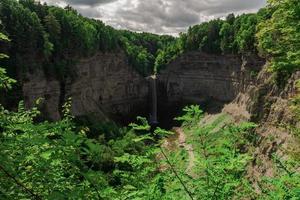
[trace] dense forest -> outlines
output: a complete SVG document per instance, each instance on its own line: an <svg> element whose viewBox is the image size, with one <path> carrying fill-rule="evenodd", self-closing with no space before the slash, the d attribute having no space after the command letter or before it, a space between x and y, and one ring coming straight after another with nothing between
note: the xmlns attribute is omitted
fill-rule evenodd
<svg viewBox="0 0 300 200"><path fill-rule="evenodd" d="M300 52L295 52L298 46L298 41L292 42L290 36L297 35L298 21L298 6L290 6L284 9L280 3L270 1L269 5L261 10L256 14L245 14L238 16L231 14L227 16L225 20L219 19L214 20L190 27L186 33L181 33L179 37L175 38L171 36L146 33L138 33L122 30L116 30L100 21L83 17L71 7L61 8L33 2L35 0L22 0L18 2L13 0L2 0L0 9L1 25L0 30L10 38L12 42L3 49L11 58L5 63L11 76L19 77L26 71L41 67L48 73L52 73L62 79L71 72L70 68L80 58L92 55L99 51L105 52L123 49L129 57L129 62L142 74L146 76L158 71L184 52L194 50L217 54L253 54L259 52L262 56L272 59L274 71L289 72L297 67L297 56ZM283 46L292 52L282 52ZM284 13L287 8L291 14ZM284 59L288 57L291 61Z"/></svg>
<svg viewBox="0 0 300 200"><path fill-rule="evenodd" d="M158 50L164 48L175 41L175 38L168 36L160 36L148 33L138 33L116 30L100 21L86 18L80 15L77 11L70 7L62 8L44 5L31 0L23 0L18 2L13 0L2 0L0 11L1 22L1 29L12 41L6 49L11 58L6 65L11 70L8 72L14 76L21 76L26 71L41 67L48 73L58 76L62 80L71 70L72 65L80 58L92 55L99 51L104 52L114 51L123 49L129 57L129 61L142 75L149 75L153 73L153 67Z"/></svg>
<svg viewBox="0 0 300 200"><path fill-rule="evenodd" d="M176 120L182 124L182 128L189 136L195 147L197 159L193 172L185 173L187 152L180 150L169 151L162 145L167 137L172 137L174 133L160 128L151 128L146 119L141 117L127 127L120 127L114 123L99 123L92 126L80 123L70 113L71 99L63 105L63 118L59 121L53 122L39 120L40 112L37 108L41 100L37 100L36 107L26 111L23 100L19 102L17 110L12 111L0 105L0 199L47 199L51 200L72 199L196 199L300 199L299 154L293 152L291 158L284 160L274 155L274 161L278 167L276 177L264 177L260 183L260 192L258 193L246 176L247 165L253 161L253 150L259 139L255 133L256 124L248 122L221 126L222 122L228 120L229 116L221 115L208 125L199 125L199 121L205 117L199 106L187 106ZM255 14L245 14L238 16L231 14L224 19L217 19L191 27L184 33L177 37L147 33L137 33L124 30L117 30L98 20L85 18L71 7L61 8L39 3L32 0L0 0L0 36L1 44L0 91L5 93L18 87L18 83L23 81L24 73L40 69L63 81L72 74L72 67L79 59L103 52L124 51L128 57L128 62L139 72L145 76L157 73L182 54L189 51L200 51L210 54L234 54L243 55L258 54L267 59L270 72L276 74L277 80L283 82L296 70L300 70L300 0L269 0L268 5ZM292 98L292 108L296 118L300 120L300 96ZM294 135L299 139L299 130L292 126Z"/></svg>

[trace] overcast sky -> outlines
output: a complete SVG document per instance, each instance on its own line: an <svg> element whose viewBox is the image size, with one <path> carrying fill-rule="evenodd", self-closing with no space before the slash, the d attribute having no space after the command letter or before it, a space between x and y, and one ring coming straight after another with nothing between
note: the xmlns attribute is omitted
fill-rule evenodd
<svg viewBox="0 0 300 200"><path fill-rule="evenodd" d="M134 31L143 31L161 34L177 34L180 32L185 32L189 26L197 24L214 18L223 17L230 13L240 14L243 13L255 12L266 4L266 0L40 0L43 2L54 5L63 6L70 5L77 10L83 15L87 17L100 19L107 24L120 29L128 29Z"/></svg>

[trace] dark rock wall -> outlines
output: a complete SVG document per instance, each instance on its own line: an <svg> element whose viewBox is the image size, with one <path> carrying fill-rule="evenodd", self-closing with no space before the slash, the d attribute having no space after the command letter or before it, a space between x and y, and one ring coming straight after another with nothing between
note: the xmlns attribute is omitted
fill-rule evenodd
<svg viewBox="0 0 300 200"><path fill-rule="evenodd" d="M57 80L52 80L41 71L37 71L33 74L28 75L29 82L23 83L23 92L25 99L26 106L30 107L34 105L34 101L38 98L44 98L43 112L52 120L56 120L61 117L60 113L61 99L67 100L68 96L72 98L72 114L76 116L91 115L95 115L102 119L106 117L111 117L112 119L121 120L132 115L142 115L148 103L148 85L147 80L136 72L128 63L126 55L120 51L116 53L100 53L92 57L82 60L74 67L76 76L73 80L69 80L62 84Z"/></svg>
<svg viewBox="0 0 300 200"><path fill-rule="evenodd" d="M148 116L150 107L149 94L149 83L147 79L138 74L128 63L126 55L122 52L115 53L100 53L92 57L82 60L74 67L76 76L72 81L68 80L63 84L57 80L46 77L42 71L37 71L26 78L30 81L23 84L23 92L27 107L32 106L37 98L44 98L43 112L51 119L56 120L60 118L60 108L63 101L72 96L72 113L76 116L80 116L93 114L102 119L106 117L119 120L125 119L132 120L132 117L138 115ZM233 100L239 92L244 91L246 87L254 83L256 75L264 64L264 61L255 56L244 58L234 55L210 55L199 52L190 52L184 54L174 61L164 70L159 74L157 80L158 84L157 88L158 100L158 113L172 113L172 110L180 110L181 106L192 103L202 103L206 101L211 101L228 102Z"/></svg>
<svg viewBox="0 0 300 200"><path fill-rule="evenodd" d="M169 104L181 102L184 104L191 103L200 103L206 101L211 101L229 102L233 100L239 92L244 91L248 85L254 84L256 75L265 63L264 61L256 56L253 56L245 58L235 55L212 55L199 52L190 52L183 55L169 65L166 70L162 71L158 78L159 80L160 102L163 103Z"/></svg>

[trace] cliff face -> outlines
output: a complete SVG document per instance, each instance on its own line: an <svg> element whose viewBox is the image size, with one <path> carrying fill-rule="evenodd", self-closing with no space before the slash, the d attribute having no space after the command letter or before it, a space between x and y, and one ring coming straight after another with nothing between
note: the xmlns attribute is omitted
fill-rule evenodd
<svg viewBox="0 0 300 200"><path fill-rule="evenodd" d="M218 101L223 102L223 112L227 113L234 117L236 122L248 120L254 122L258 125L255 136L257 139L253 149L248 149L254 159L248 166L247 174L249 179L253 184L257 191L260 192L259 183L262 177L266 176L273 177L277 175L278 167L274 160L274 156L279 157L283 162L290 157L299 158L300 153L299 148L300 141L294 130L300 127L300 122L291 108L291 99L298 95L300 91L295 84L300 81L300 71L295 71L284 86L278 86L275 81L274 73L269 72L268 67L265 61L255 56L241 58L227 55L219 56L208 55L197 52L191 52L183 55L168 66L166 70L162 71L158 78L159 82L159 98L160 112L166 107L171 107L181 102L181 106L190 103L198 103ZM224 102L229 104L224 106ZM170 108L165 109L170 112Z"/></svg>
<svg viewBox="0 0 300 200"><path fill-rule="evenodd" d="M147 80L136 72L133 68L128 65L126 55L121 52L116 53L100 53L94 56L80 61L74 68L76 76L72 80L68 80L63 84L57 80L46 77L42 71L38 71L32 74L28 74L27 80L30 81L23 84L23 91L27 107L34 105L34 101L40 97L45 99L42 109L46 116L51 119L56 120L60 118L60 108L62 104L68 97L72 97L72 113L76 116L90 115L93 114L103 119L107 116L112 117L112 119L122 120L126 118L133 119L127 116L131 116L142 115L147 116L149 112L149 84ZM264 61L254 56L241 59L239 56L229 55L210 55L199 52L190 52L184 54L173 62L163 71L158 76L158 115L171 114L169 118L172 119L172 114L176 115L177 111L181 110L181 105L185 105L191 103L202 103L208 101L230 102L236 97L239 92L245 91L247 86L255 84L256 75L263 65ZM168 118L168 116L162 116L159 120L163 118Z"/></svg>
<svg viewBox="0 0 300 200"><path fill-rule="evenodd" d="M49 79L49 81L42 70L36 70L33 74L28 74L26 78L30 81L23 83L23 92L24 100L26 108L30 108L30 107L34 106L37 99L42 98L43 102L41 106L42 107L41 112L42 110L43 115L52 120L56 120L60 119L60 114L59 110L61 93L60 82L57 80L53 80Z"/></svg>
<svg viewBox="0 0 300 200"><path fill-rule="evenodd" d="M300 70L293 73L286 83L284 87L280 87L276 84L273 73L268 72L268 67L267 65L258 73L256 80L256 84L248 86L245 91L241 91L231 103L225 106L223 111L227 112L237 118L243 117L237 113L241 114L246 113L245 118L254 122L255 122L266 129L259 129L259 133L263 135L273 134L274 132L267 130L274 128L281 132L288 132L287 126L299 127L300 125L298 120L293 112L291 108L292 99L297 95L299 95L299 88L296 87L297 83L300 79ZM237 112L237 110L243 111L245 112Z"/></svg>
<svg viewBox="0 0 300 200"><path fill-rule="evenodd" d="M183 55L168 66L166 70L162 71L161 75L159 76L160 88L161 91L165 90L165 96L168 101L173 101L200 102L205 99L212 99L227 102L233 100L239 92L245 90L246 86L254 83L255 73L259 71L265 62L257 57L250 57L243 60L239 56L231 55L210 55L199 52L191 52Z"/></svg>
<svg viewBox="0 0 300 200"><path fill-rule="evenodd" d="M76 76L72 79L63 84L56 80L52 80L45 76L44 72L38 71L27 76L29 82L23 83L23 92L25 99L26 106L31 107L37 98L44 98L43 111L49 119L56 120L60 118L60 107L63 101L70 97L72 98L72 114L76 116L91 115L99 116L99 119L110 117L117 120L126 118L130 115L138 114L142 114L148 99L148 84L145 78L141 76L128 64L126 55L122 52L115 53L100 53L92 57L79 61L74 68Z"/></svg>
<svg viewBox="0 0 300 200"><path fill-rule="evenodd" d="M159 110L164 113L172 113L170 112L165 112L174 108L179 108L173 112L171 118L179 114L182 107L188 104L200 104L208 109L212 112L219 112L221 109L224 103L232 101L240 91L245 91L247 86L255 84L255 79L257 74L265 63L265 61L255 56L251 56L243 58L236 55L214 55L197 52L190 52L184 54L169 65L166 69L162 71L158 78L159 100L158 99Z"/></svg>
<svg viewBox="0 0 300 200"><path fill-rule="evenodd" d="M300 71L294 72L283 88L277 86L274 80L274 75L267 70L267 66L266 65L262 71L258 74L256 84L248 87L246 91L239 93L235 100L225 107L223 111L229 113L237 118L241 118L241 113L245 113L249 120L256 122L259 126L256 130L258 141L253 152L253 157L255 158L248 168L248 174L249 178L253 183L259 193L261 190L259 183L264 176L273 177L277 175L278 167L273 157L278 157L282 163L291 158L295 158L299 157L300 153L299 147L300 141L295 130L300 128L300 122L291 106L292 99L300 92L296 85L300 78Z"/></svg>

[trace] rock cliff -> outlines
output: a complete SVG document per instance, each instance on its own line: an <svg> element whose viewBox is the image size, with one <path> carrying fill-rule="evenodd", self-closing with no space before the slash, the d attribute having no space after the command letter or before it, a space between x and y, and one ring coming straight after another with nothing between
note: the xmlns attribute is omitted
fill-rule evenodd
<svg viewBox="0 0 300 200"><path fill-rule="evenodd" d="M159 77L160 92L164 94L165 100L171 102L178 101L191 102L193 103L200 102L206 99L211 99L224 102L232 101L240 91L244 91L248 85L252 85L255 80L255 74L261 69L264 64L264 61L256 56L242 58L236 55L214 55L197 52L191 52L184 54L169 65L166 70L162 71Z"/></svg>
<svg viewBox="0 0 300 200"><path fill-rule="evenodd" d="M118 120L122 120L131 116L144 114L148 109L147 105L148 99L148 84L145 78L138 74L128 63L126 55L122 52L117 52L113 53L99 53L91 58L82 59L74 66L75 78L67 80L65 83L61 83L60 81L46 77L42 71L37 71L32 74L28 74L27 80L30 80L23 84L23 94L25 98L26 107L31 107L37 98L44 98L43 111L51 120L56 120L61 117L60 112L60 108L63 101L70 97L72 98L72 114L76 116L93 115L97 116L101 119L108 117Z"/></svg>
<svg viewBox="0 0 300 200"><path fill-rule="evenodd" d="M248 168L248 175L250 180L252 181L258 192L260 192L259 183L264 176L271 177L276 176L277 170L277 164L274 158L277 157L283 162L290 157L298 157L300 154L299 147L300 141L295 130L300 128L300 122L291 106L292 99L300 92L296 85L300 78L300 71L294 72L284 86L279 87L275 82L275 78L273 73L268 72L268 66L267 65L259 72L255 85L249 85L245 91L238 94L234 101L224 107L223 112L226 112L238 119L244 118L255 122L260 126L256 129L257 137L257 142L256 147L253 151L253 157L255 158Z"/></svg>
<svg viewBox="0 0 300 200"><path fill-rule="evenodd" d="M248 86L255 84L257 74L261 69L265 63L265 61L257 56L242 57L237 55L214 55L197 52L189 52L184 54L170 64L166 69L162 71L158 77L158 82L159 97L158 101L159 111L159 121L165 117L160 115L171 115L167 117L172 119L180 113L182 107L188 104L200 104L208 109L212 112L220 112L224 104L232 101L240 92L245 91ZM165 123L169 123L172 121L168 121Z"/></svg>
<svg viewBox="0 0 300 200"><path fill-rule="evenodd" d="M42 71L37 71L28 75L27 80L30 80L23 84L23 93L25 98L25 102L28 107L32 106L37 98L44 98L43 111L48 118L55 120L60 119L60 108L62 104L68 97L72 97L72 113L76 116L90 115L92 114L98 116L102 119L108 116L119 121L124 119L133 120L129 116L134 116L139 115L148 116L150 107L149 94L150 88L147 79L138 74L128 63L126 55L122 52L117 52L113 53L100 53L90 58L82 59L74 66L75 78L68 80L64 83L52 78L46 77ZM255 84L256 76L264 64L264 60L260 59L256 56L251 56L243 58L236 55L214 55L197 52L189 52L184 54L168 65L158 76L158 109L159 115L172 114L164 118L173 118L172 113L182 109L180 105L195 103L202 103L208 101L218 101L223 103L232 101L240 92L245 91L248 86ZM161 121L163 117L159 117Z"/></svg>

